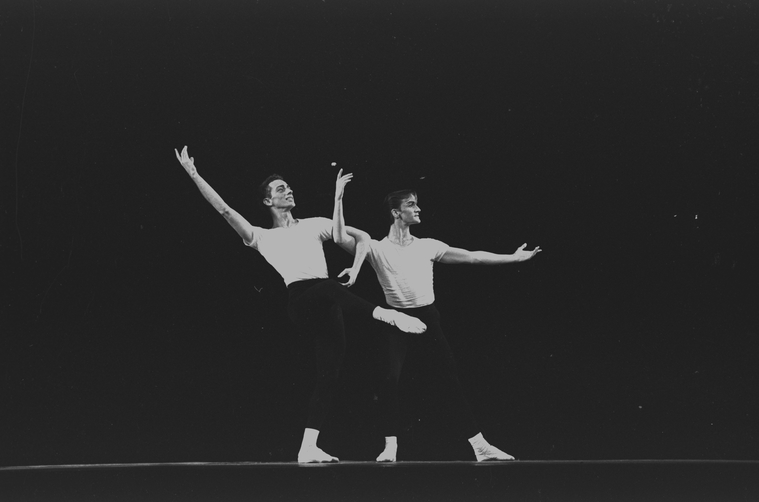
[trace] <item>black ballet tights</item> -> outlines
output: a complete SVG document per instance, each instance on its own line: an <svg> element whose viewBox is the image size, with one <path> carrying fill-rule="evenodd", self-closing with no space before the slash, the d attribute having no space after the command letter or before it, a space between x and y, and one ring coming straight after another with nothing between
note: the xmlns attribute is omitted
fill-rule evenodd
<svg viewBox="0 0 759 502"><path fill-rule="evenodd" d="M435 361L440 370L441 384L445 386L445 394L452 402L453 407L460 411L455 419L462 436L466 438L472 437L479 432L479 428L467 402L457 374L456 364L451 350L441 326L439 310L433 304L422 307L397 310L411 316L417 317L427 325L427 332L420 334L406 334L389 325L383 329L387 342L385 362L386 373L380 387L379 400L380 406L379 429L384 436L397 436L399 427L399 410L398 383L409 346L410 345L417 349L421 356Z"/></svg>
<svg viewBox="0 0 759 502"><path fill-rule="evenodd" d="M346 287L331 279L314 279L292 283L288 287L289 298L288 313L291 320L308 336L314 340L317 371L316 385L310 400L306 427L319 430L326 419L334 401L340 369L344 358L346 345L343 312L355 312L370 319L376 306L349 292Z"/></svg>

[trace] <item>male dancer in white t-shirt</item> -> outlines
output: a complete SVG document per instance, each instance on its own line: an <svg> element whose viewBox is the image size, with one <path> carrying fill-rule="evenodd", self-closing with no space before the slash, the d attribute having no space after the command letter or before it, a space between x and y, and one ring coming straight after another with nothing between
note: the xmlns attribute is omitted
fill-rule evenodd
<svg viewBox="0 0 759 502"><path fill-rule="evenodd" d="M388 235L381 241L371 240L366 257L374 269L384 292L388 305L423 321L428 330L415 340L409 340L406 335L395 329L386 330L389 345L387 353L388 369L384 380L380 398L383 408L379 423L385 437L385 450L375 459L380 462L395 462L397 455L398 403L398 381L410 341L423 345L426 357L434 358L442 367L443 383L461 413L459 417L462 436L468 438L478 461L495 460L514 460L512 456L489 444L482 435L467 403L457 375L453 356L440 324L440 315L434 304L433 262L452 264L460 263L494 265L528 260L540 251L539 246L531 251L525 250L526 244L519 247L514 254L498 254L482 251L471 251L451 247L436 239L416 238L411 235L410 227L421 222L416 192L403 190L388 195L385 199L386 209L393 220ZM351 241L344 222L342 203L344 188L352 175L341 176L339 172L336 193L336 206L333 217L335 242ZM357 249L352 273L357 275L364 254ZM354 231L355 240L362 245L369 235Z"/></svg>
<svg viewBox="0 0 759 502"><path fill-rule="evenodd" d="M377 307L354 295L338 282L329 278L322 242L332 238L333 222L326 218L295 218L291 212L295 206L293 190L279 175L272 175L260 186L262 203L269 208L273 227L269 229L254 226L225 203L222 199L198 173L185 145L181 153L175 150L176 156L208 202L221 214L240 236L245 244L257 250L281 275L288 289L288 315L295 324L314 339L317 365L317 383L310 400L307 422L298 458L299 463L337 462L337 458L327 454L316 445L319 431L329 412L337 387L337 379L345 351L345 330L342 311L354 311L368 318L373 318L397 327L406 333L422 333L427 328L421 320L393 310ZM366 252L362 245L356 246L353 236L358 234L355 229L345 226L340 245L356 254L361 261ZM339 275L349 274L348 286L352 285L359 269L354 267Z"/></svg>

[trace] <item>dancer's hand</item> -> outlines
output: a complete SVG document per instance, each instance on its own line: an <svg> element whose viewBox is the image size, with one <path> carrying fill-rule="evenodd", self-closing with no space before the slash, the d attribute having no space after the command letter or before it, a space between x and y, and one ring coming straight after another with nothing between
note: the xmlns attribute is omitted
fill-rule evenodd
<svg viewBox="0 0 759 502"><path fill-rule="evenodd" d="M526 243L517 249L513 255L516 261L525 261L530 259L540 252L541 250L539 246L532 250L525 250Z"/></svg>
<svg viewBox="0 0 759 502"><path fill-rule="evenodd" d="M352 268L347 268L338 275L338 279L346 275L349 277L348 281L341 284L347 287L351 287L357 281L358 271L356 271Z"/></svg>
<svg viewBox="0 0 759 502"><path fill-rule="evenodd" d="M351 173L347 174L343 176L342 174L343 170L340 169L337 176L336 183L335 196L335 200L340 200L343 198L345 185L352 180L353 174Z"/></svg>
<svg viewBox="0 0 759 502"><path fill-rule="evenodd" d="M195 178L197 175L197 171L194 165L194 158L188 156L187 146L184 146L180 154L175 148L175 153L179 161L190 176L191 178Z"/></svg>

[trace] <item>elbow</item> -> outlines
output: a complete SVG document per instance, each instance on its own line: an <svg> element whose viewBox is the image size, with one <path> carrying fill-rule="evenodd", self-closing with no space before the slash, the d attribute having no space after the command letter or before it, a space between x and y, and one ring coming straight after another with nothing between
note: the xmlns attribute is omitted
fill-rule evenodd
<svg viewBox="0 0 759 502"><path fill-rule="evenodd" d="M370 237L368 233L361 231L363 232L359 232L355 235L355 239L358 244L367 243L370 241Z"/></svg>
<svg viewBox="0 0 759 502"><path fill-rule="evenodd" d="M347 243L349 239L347 235L347 234L335 231L333 231L333 240L336 244L341 245L345 244Z"/></svg>
<svg viewBox="0 0 759 502"><path fill-rule="evenodd" d="M356 242L357 244L368 243L371 239L368 233L363 231L350 227L344 230L344 237L347 241L352 242Z"/></svg>

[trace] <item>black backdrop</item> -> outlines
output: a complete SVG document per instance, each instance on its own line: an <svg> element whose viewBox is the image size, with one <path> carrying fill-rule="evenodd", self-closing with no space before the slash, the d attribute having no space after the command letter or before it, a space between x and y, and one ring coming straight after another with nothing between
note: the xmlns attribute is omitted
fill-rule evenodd
<svg viewBox="0 0 759 502"><path fill-rule="evenodd" d="M308 350L286 317L284 284L263 259L247 247L201 197L175 158L173 149L188 145L200 172L232 206L259 226L270 223L256 204L255 187L271 171L284 175L297 194L296 216L331 215L335 163L355 174L346 199L347 221L379 238L388 231L380 205L384 193L404 186L418 189L424 221L414 232L469 249L511 252L524 242L545 249L533 262L501 267L436 266L437 298L471 403L490 442L524 459L756 458L755 365L757 122L757 6L752 2L596 1L196 1L28 1L5 1L0 9L2 65L2 230L3 272L0 456L3 465L93 462L295 460L314 368ZM326 450L345 459L372 460L382 446L374 428L377 337L376 328L352 320L341 397L320 441ZM400 459L470 459L469 445L452 437L446 407L422 356L408 363ZM382 296L368 265L354 291L375 302ZM329 243L325 249L333 275L350 263L350 257Z"/></svg>

